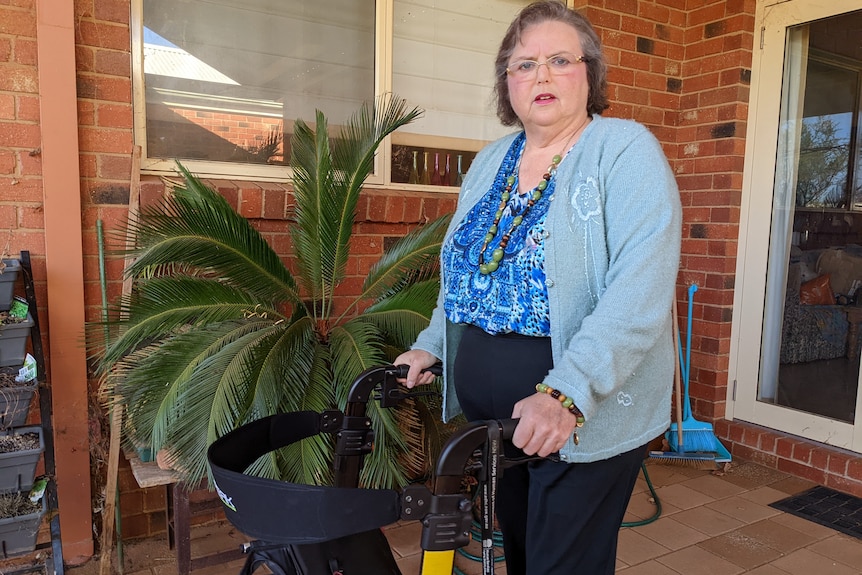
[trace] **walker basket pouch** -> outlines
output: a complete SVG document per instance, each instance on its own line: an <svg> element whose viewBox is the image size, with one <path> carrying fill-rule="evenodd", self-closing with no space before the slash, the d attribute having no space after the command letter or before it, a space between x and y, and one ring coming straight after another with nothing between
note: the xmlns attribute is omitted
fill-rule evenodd
<svg viewBox="0 0 862 575"><path fill-rule="evenodd" d="M248 557L241 575L250 575L258 566L265 565L274 575L401 575L387 541L380 528L399 520L399 494L392 490L316 486L277 481L246 475L241 473L261 455L320 432L326 418L314 412L295 412L268 417L245 425L222 437L210 446L208 456L217 493L224 506L227 519L245 534L260 539L246 546Z"/></svg>
<svg viewBox="0 0 862 575"><path fill-rule="evenodd" d="M355 575L401 575L386 539L379 529L368 531L321 543L300 545L267 544L260 541L254 542L248 551L248 557L239 575L251 575L259 566L266 566L273 575L328 575L332 574Z"/></svg>

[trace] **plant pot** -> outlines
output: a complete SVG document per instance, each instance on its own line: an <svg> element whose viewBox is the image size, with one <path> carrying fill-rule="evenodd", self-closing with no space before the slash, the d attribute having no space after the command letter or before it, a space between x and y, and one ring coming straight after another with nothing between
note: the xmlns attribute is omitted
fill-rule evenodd
<svg viewBox="0 0 862 575"><path fill-rule="evenodd" d="M9 309L14 295L14 290L15 284L20 267L19 259L3 259L2 261L5 265L2 273L0 273L0 311L4 311Z"/></svg>
<svg viewBox="0 0 862 575"><path fill-rule="evenodd" d="M26 346L31 328L34 324L32 317L28 312L26 320L20 323L5 323L0 326L0 366L6 366L23 365L26 353Z"/></svg>
<svg viewBox="0 0 862 575"><path fill-rule="evenodd" d="M46 512L46 497L43 495L41 510L33 513L7 518L0 519L0 550L5 557L27 553L35 550L37 537L42 519Z"/></svg>
<svg viewBox="0 0 862 575"><path fill-rule="evenodd" d="M4 385L0 386L0 429L7 429L11 427L18 427L25 424L33 396L38 386L38 382L34 379L27 382L9 384L4 380ZM0 371L0 375L8 375L13 379L19 368L2 367Z"/></svg>
<svg viewBox="0 0 862 575"><path fill-rule="evenodd" d="M37 433L39 438L39 448L4 453L0 453L0 493L7 493L17 491L27 491L32 487L35 475L36 466L44 449L44 439L41 426L29 426L0 431L0 437L5 437L13 435L21 435L27 433Z"/></svg>

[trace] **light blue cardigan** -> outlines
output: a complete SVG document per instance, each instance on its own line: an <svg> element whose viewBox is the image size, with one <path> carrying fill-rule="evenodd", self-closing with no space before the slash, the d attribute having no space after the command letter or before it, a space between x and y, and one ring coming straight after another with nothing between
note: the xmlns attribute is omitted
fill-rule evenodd
<svg viewBox="0 0 862 575"><path fill-rule="evenodd" d="M560 455L568 462L589 462L608 458L643 445L665 431L669 424L675 355L672 343L670 311L679 264L681 235L681 206L675 180L657 139L639 123L595 116L557 170L556 185L546 222L545 268L549 301L553 367L543 382L571 397L587 418L577 447L570 438ZM460 413L452 379L452 368L463 326L452 324L444 316L441 293L429 326L418 337L412 349L423 349L444 360L444 420ZM448 237L470 208L486 193L515 135L511 134L491 144L478 154L465 178Z"/></svg>

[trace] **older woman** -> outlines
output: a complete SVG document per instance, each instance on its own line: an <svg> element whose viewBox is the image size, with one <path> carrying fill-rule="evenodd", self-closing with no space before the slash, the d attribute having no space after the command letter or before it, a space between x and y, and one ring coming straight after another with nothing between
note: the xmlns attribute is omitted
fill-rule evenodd
<svg viewBox="0 0 862 575"><path fill-rule="evenodd" d="M463 412L469 420L520 417L512 442L526 453L544 456L559 451L561 461L541 460L506 471L499 484L497 510L509 574L613 574L618 531L648 443L668 427L674 356L670 312L679 260L681 207L674 178L657 140L644 127L632 121L604 118L599 114L606 108L606 67L598 37L586 18L557 1L540 1L525 7L512 23L501 43L496 62L498 115L502 122L522 130L489 145L478 155L464 181L456 211L442 251L441 292L429 326L395 363L410 365L406 386L429 383L433 376L419 371L441 359L445 364L444 418Z"/></svg>

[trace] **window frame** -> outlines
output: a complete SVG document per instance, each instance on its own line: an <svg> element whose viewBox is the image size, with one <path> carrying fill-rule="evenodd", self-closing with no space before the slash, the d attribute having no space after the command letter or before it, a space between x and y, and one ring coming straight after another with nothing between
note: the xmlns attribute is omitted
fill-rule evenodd
<svg viewBox="0 0 862 575"><path fill-rule="evenodd" d="M143 0L131 0L131 16L130 23L132 63L133 130L135 144L141 148L141 173L153 175L176 175L175 161L158 158L150 158L147 153L146 105L144 66L143 15ZM375 0L375 22L374 89L375 97L392 92L393 72L394 0ZM264 165L183 159L183 165L200 177L274 182L283 183L291 179L292 169L285 165ZM392 135L382 142L375 159L374 170L366 180L366 184L386 189L453 191L452 187L421 185L392 182ZM442 135L421 136L423 145L441 148L463 149L467 151L476 152L489 142L482 140L470 140ZM413 143L420 137L415 135L399 134L396 139ZM566 4L571 7L574 0L567 0Z"/></svg>

